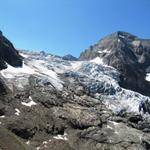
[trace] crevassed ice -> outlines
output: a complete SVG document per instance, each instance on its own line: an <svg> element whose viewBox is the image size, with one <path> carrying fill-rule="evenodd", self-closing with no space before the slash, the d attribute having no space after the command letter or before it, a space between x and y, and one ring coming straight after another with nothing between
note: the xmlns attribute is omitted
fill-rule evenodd
<svg viewBox="0 0 150 150"><path fill-rule="evenodd" d="M38 55L27 54L28 58L24 61L27 62L23 64L23 68L15 68L8 65L8 67L6 70L2 70L1 73L2 76L9 79L8 81L11 80L10 84L15 82L15 84L20 87L23 87L26 82L27 77L26 75L34 74L39 76L43 78L44 77L48 79L57 89L62 89L63 87L63 83L59 78L58 73L60 72L64 73L67 69L68 70L81 73L85 75L90 79L94 79L98 80L103 81L106 83L110 83L116 90L119 86L120 87L116 78L116 72L113 67L105 65L102 58L98 57L90 61L77 61L75 62L65 61L60 58L52 56L46 57L42 57ZM99 94L104 97L103 98L108 107L114 111L117 111L122 109L123 108L127 108L128 111L138 111L138 106L141 100L146 99L147 97L135 92L121 88L121 91L117 91L114 95L105 95ZM30 107L37 104L30 98L30 102L27 103L23 102L22 101L22 105L24 105ZM150 72L146 77L146 81L150 81ZM101 69L97 69L99 68L96 66L101 66ZM86 65L89 69L83 67ZM61 138L61 136L59 136L55 138ZM14 78L18 80L16 80L12 79ZM87 65L90 64L92 65Z"/></svg>
<svg viewBox="0 0 150 150"><path fill-rule="evenodd" d="M4 78L11 79L19 77L24 77L22 76L30 75L34 74L39 76L43 76L49 79L50 81L53 85L53 86L59 90L61 90L63 87L62 83L63 83L58 77L57 73L46 66L44 65L45 61L41 60L35 60L31 61L29 64L25 64L23 61L23 67L21 68L17 68L13 67L8 64L8 68L4 70L1 71L1 74ZM18 87L22 88L22 87L19 82Z"/></svg>

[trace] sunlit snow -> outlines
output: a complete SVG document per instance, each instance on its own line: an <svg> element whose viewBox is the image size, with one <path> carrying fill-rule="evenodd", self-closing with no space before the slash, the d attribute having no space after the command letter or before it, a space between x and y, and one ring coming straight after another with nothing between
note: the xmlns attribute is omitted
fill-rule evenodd
<svg viewBox="0 0 150 150"><path fill-rule="evenodd" d="M38 104L36 103L32 100L31 101L26 103L27 102L21 102L22 105L29 107L36 105Z"/></svg>
<svg viewBox="0 0 150 150"><path fill-rule="evenodd" d="M5 118L5 115L1 115L3 116L0 116L0 118Z"/></svg>
<svg viewBox="0 0 150 150"><path fill-rule="evenodd" d="M16 108L15 107L15 112L16 110L15 115L19 116L20 114L20 110Z"/></svg>
<svg viewBox="0 0 150 150"><path fill-rule="evenodd" d="M146 75L146 80L150 82L150 73L149 73L147 74Z"/></svg>
<svg viewBox="0 0 150 150"><path fill-rule="evenodd" d="M126 108L127 111L131 111L138 112L138 107L140 102L143 100L147 99L148 97L142 95L136 92L129 90L121 88L118 83L119 81L119 74L117 70L110 66L108 66L104 63L102 58L101 57L97 57L90 61L68 61L64 60L60 57L48 54L49 55L43 55L39 53L25 52L24 52L20 55L24 56L24 60L23 67L21 68L15 68L9 65L7 69L3 70L0 72L3 77L7 79L7 84L10 89L13 89L14 84L19 90L29 84L28 79L30 75L34 75L42 80L46 79L47 82L47 80L58 90L62 90L63 88L63 82L60 78L59 74L62 73L69 72L71 71L76 73L77 74L81 74L86 77L90 80L92 80L101 81L96 83L102 84L102 82L104 82L104 86L112 86L116 91L117 92L113 95L108 95L101 93L96 93L94 97L100 100L104 100L103 102L111 109L116 112ZM30 102L22 102L22 105L30 107L38 104L32 100L32 97L29 97ZM150 73L148 73L146 77L146 81L150 81ZM19 109L17 112L17 109L15 115L19 115ZM106 52L110 50L105 49L101 52ZM84 85L88 84L85 79ZM60 136L56 136L56 138L61 138L61 134ZM89 84L90 87L94 86L95 85ZM135 42L134 44L138 44L138 41L137 43Z"/></svg>
<svg viewBox="0 0 150 150"><path fill-rule="evenodd" d="M107 49L102 50L97 52L101 54L103 53L107 53L107 54L111 52Z"/></svg>
<svg viewBox="0 0 150 150"><path fill-rule="evenodd" d="M25 58L28 58L28 55L21 53L20 54L21 56Z"/></svg>
<svg viewBox="0 0 150 150"><path fill-rule="evenodd" d="M96 57L96 58L90 61L90 62L98 64L102 64L103 66L104 62L103 64L103 59L99 57Z"/></svg>
<svg viewBox="0 0 150 150"><path fill-rule="evenodd" d="M30 67L23 63L23 67L21 68L16 68L11 66L7 64L8 68L4 70L1 71L1 75L6 78L14 78L16 76L22 76L24 74L35 74L36 73L34 69L30 68Z"/></svg>
<svg viewBox="0 0 150 150"><path fill-rule="evenodd" d="M62 140L66 140L64 141L68 140L67 135L65 132L64 135L59 135L52 137L55 139Z"/></svg>
<svg viewBox="0 0 150 150"><path fill-rule="evenodd" d="M27 141L26 144L29 145L30 145L30 141Z"/></svg>
<svg viewBox="0 0 150 150"><path fill-rule="evenodd" d="M136 40L132 42L133 45L137 47L140 45L140 41L138 40Z"/></svg>

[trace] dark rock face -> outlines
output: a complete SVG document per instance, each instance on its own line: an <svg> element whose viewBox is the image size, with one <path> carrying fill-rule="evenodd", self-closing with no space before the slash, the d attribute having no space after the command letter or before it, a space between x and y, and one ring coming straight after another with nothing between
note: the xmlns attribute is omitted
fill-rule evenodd
<svg viewBox="0 0 150 150"><path fill-rule="evenodd" d="M75 57L69 54L62 57L64 60L74 61L76 61L79 60Z"/></svg>
<svg viewBox="0 0 150 150"><path fill-rule="evenodd" d="M5 37L4 37L1 32L0 37L0 70L8 68L7 67L6 63L7 63L14 67L21 67L22 65L22 60L23 58L19 55L18 51L14 48L13 44Z"/></svg>
<svg viewBox="0 0 150 150"><path fill-rule="evenodd" d="M23 58L19 55L18 51L14 48L13 44L5 37L3 36L1 30L0 32L0 70L5 69L7 68L7 64L5 63L7 63L12 66L15 67L20 67L22 66L22 62ZM2 80L0 78L0 94L5 93L6 93L7 89L7 88L4 84Z"/></svg>
<svg viewBox="0 0 150 150"><path fill-rule="evenodd" d="M145 80L146 72L148 72L150 64L150 40L140 39L137 37L131 34L124 32L119 31L108 36L101 40L96 44L83 52L80 56L80 60L90 60L96 57L102 57L105 64L112 66L120 71L121 75L121 80L120 84L121 86L138 92L146 95L150 95L150 84L149 82Z"/></svg>

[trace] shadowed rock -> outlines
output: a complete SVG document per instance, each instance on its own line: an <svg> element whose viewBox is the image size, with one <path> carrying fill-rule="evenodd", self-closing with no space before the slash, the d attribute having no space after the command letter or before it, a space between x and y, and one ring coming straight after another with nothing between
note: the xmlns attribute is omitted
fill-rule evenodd
<svg viewBox="0 0 150 150"><path fill-rule="evenodd" d="M19 55L18 51L14 48L13 44L5 37L3 35L1 31L0 32L0 70L5 69L7 68L7 64L5 63L7 63L12 66L15 67L21 67L22 65L22 60L23 58Z"/></svg>
<svg viewBox="0 0 150 150"><path fill-rule="evenodd" d="M18 52L14 47L12 43L5 37L3 35L1 31L0 32L0 70L8 68L7 67L7 63L12 66L15 67L21 67L22 65L22 60L23 60L22 56L20 56ZM1 79L0 80L0 94L5 93L6 93L6 87Z"/></svg>

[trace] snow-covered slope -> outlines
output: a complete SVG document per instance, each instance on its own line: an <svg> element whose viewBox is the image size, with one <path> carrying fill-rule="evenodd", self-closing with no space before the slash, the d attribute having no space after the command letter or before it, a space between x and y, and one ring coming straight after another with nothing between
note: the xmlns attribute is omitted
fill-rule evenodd
<svg viewBox="0 0 150 150"><path fill-rule="evenodd" d="M29 78L30 76L34 76L42 81L43 87L45 82L49 82L51 86L55 87L59 91L63 90L64 81L61 79L61 75L63 74L73 79L78 81L81 85L87 89L92 96L104 102L108 107L114 111L119 111L122 109L126 109L129 111L138 111L138 106L140 101L149 98L136 92L121 88L118 83L119 83L120 79L119 77L120 75L118 71L112 67L108 66L104 64L103 60L98 57L90 61L70 61L64 60L60 57L48 54L38 53L26 51L21 51L20 54L24 57L24 61L23 68L14 68L8 65L7 69L1 71L1 75L11 90L13 90L14 87L20 90L24 89L27 84L28 86Z"/></svg>
<svg viewBox="0 0 150 150"><path fill-rule="evenodd" d="M9 81L11 82L15 80L13 79L18 79L14 81L19 82L15 85L23 88L25 84L29 84L26 82L26 83L21 80L22 78L26 79L31 75L33 75L43 79L45 78L50 81L50 82L53 86L59 90L61 90L63 86L63 82L59 79L57 74L54 69L53 64L55 67L55 62L53 62L52 67L50 61L54 60L53 59L53 56L43 57L39 54L40 55L36 54L34 57L34 53L29 53L25 54L23 53L19 53L24 57L24 61L23 66L22 68L15 68L9 65L7 69L1 71L1 75ZM60 68L63 69L63 68L64 67ZM57 70L57 65L56 68ZM58 63L59 65L59 62ZM21 85L22 84L24 85Z"/></svg>

